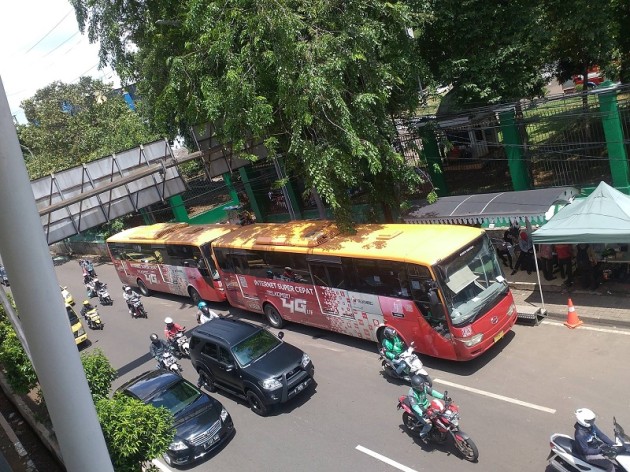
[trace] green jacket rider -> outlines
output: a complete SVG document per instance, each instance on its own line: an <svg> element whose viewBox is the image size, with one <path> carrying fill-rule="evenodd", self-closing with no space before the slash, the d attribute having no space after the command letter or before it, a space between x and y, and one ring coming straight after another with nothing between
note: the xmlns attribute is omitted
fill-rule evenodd
<svg viewBox="0 0 630 472"><path fill-rule="evenodd" d="M405 350L405 344L397 335L395 330L390 327L386 327L384 331L384 338L382 344L385 357L393 361L395 368L395 370L398 375L402 375L406 365L406 363L397 357Z"/></svg>
<svg viewBox="0 0 630 472"><path fill-rule="evenodd" d="M431 388L420 375L414 375L411 379L411 387L408 393L411 407L419 420L423 423L423 427L420 433L420 438L424 441L432 426L431 420L424 415L430 404L429 395L438 399L445 399L446 395L439 392Z"/></svg>

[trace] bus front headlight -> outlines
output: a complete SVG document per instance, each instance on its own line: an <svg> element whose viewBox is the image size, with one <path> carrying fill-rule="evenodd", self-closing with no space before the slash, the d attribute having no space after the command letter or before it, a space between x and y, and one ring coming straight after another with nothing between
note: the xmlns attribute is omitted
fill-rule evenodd
<svg viewBox="0 0 630 472"><path fill-rule="evenodd" d="M517 309L516 306L514 302L512 302L507 312L507 317L518 314L517 313Z"/></svg>
<svg viewBox="0 0 630 472"><path fill-rule="evenodd" d="M482 341L483 337L483 333L480 333L468 338L460 338L459 340L467 347L472 347L478 344Z"/></svg>

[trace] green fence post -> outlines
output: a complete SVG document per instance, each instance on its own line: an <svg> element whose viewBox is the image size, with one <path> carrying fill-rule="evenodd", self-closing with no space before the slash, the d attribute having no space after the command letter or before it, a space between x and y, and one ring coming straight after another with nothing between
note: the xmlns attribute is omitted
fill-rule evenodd
<svg viewBox="0 0 630 472"><path fill-rule="evenodd" d="M524 158L522 145L518 128L516 124L516 120L514 110L499 112L500 125L503 136L503 143L508 162L509 169L512 182L513 190L517 191L530 189L530 181L527 166Z"/></svg>
<svg viewBox="0 0 630 472"><path fill-rule="evenodd" d="M231 174L228 172L222 174L223 179L227 187L230 198L234 205L239 203L239 199L238 194L234 186L231 178Z"/></svg>
<svg viewBox="0 0 630 472"><path fill-rule="evenodd" d="M624 143L623 131L618 109L617 96L616 90L612 90L603 92L599 95L599 104L608 153L609 164L614 187L626 194L630 194L630 185L628 173L629 169L627 155ZM604 81L598 88L609 87L613 85L611 81Z"/></svg>
<svg viewBox="0 0 630 472"><path fill-rule="evenodd" d="M255 194L250 183L249 174L248 170L250 166L243 166L238 169L242 181L248 198L250 207L254 213L257 222L264 222L263 216Z"/></svg>
<svg viewBox="0 0 630 472"><path fill-rule="evenodd" d="M434 130L432 127L427 127L421 132L423 150L421 152L427 164L427 171L431 179L432 184L438 196L447 196L449 193L448 187L445 179L437 142Z"/></svg>
<svg viewBox="0 0 630 472"><path fill-rule="evenodd" d="M188 222L189 220L188 216L183 199L180 194L173 196L168 199L170 205L173 212L174 218L176 222Z"/></svg>
<svg viewBox="0 0 630 472"><path fill-rule="evenodd" d="M143 219L144 224L146 225L150 225L155 223L155 219L151 213L146 209L142 208L138 210Z"/></svg>

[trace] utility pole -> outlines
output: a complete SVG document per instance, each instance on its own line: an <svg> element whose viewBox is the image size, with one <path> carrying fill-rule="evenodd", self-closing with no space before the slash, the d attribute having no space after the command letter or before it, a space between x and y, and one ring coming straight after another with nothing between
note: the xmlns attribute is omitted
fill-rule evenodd
<svg viewBox="0 0 630 472"><path fill-rule="evenodd" d="M0 77L0 207L4 220L0 227L0 254L11 280L12 291L19 313L21 324L58 441L65 466L69 472L114 472L76 345L69 325L68 316L61 298L53 265L32 191L3 84Z"/></svg>

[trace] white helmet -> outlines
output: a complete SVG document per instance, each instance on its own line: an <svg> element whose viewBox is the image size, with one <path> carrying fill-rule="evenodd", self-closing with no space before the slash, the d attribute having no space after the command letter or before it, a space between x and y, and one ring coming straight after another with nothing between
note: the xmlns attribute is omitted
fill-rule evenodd
<svg viewBox="0 0 630 472"><path fill-rule="evenodd" d="M575 415L578 423L583 426L589 428L594 424L596 416L592 410L585 408L580 408L575 411Z"/></svg>
<svg viewBox="0 0 630 472"><path fill-rule="evenodd" d="M173 323L173 319L169 317L166 317L164 321L166 325L167 324L171 324Z"/></svg>

